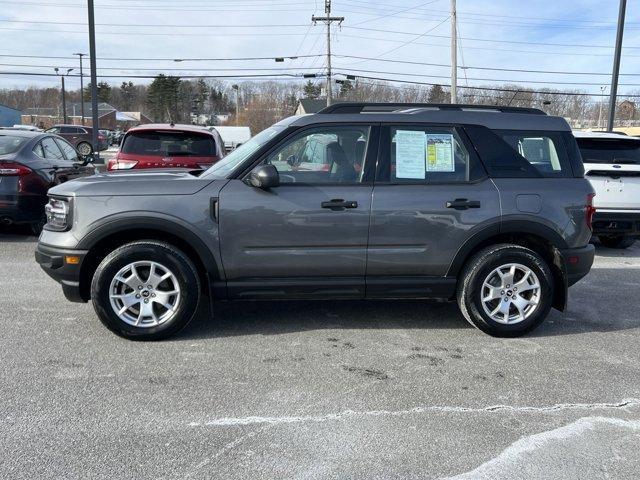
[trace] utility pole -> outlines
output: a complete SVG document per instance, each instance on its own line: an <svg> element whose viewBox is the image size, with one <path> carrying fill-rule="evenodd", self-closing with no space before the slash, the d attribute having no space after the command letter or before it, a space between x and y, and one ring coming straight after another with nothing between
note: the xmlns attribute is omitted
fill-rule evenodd
<svg viewBox="0 0 640 480"><path fill-rule="evenodd" d="M239 124L239 85L235 84L231 86L233 87L231 88L235 90L235 110L236 108L235 121L237 127Z"/></svg>
<svg viewBox="0 0 640 480"><path fill-rule="evenodd" d="M61 97L62 109L63 123L67 125L68 121L66 106L66 99L65 80L65 76L69 74L73 69L67 69L66 73L59 74L59 68L55 66L54 70L57 75L61 77Z"/></svg>
<svg viewBox="0 0 640 480"><path fill-rule="evenodd" d="M456 0L451 0L451 92L451 103L453 104L457 103L457 19Z"/></svg>
<svg viewBox="0 0 640 480"><path fill-rule="evenodd" d="M626 8L626 0L620 0L618 22L615 48L613 69L610 94L610 99L609 118L607 127L607 131L612 132L614 123L618 82L621 54L625 18Z"/></svg>
<svg viewBox="0 0 640 480"><path fill-rule="evenodd" d="M334 22L338 22L339 26L345 19L345 17L331 17L331 0L325 0L325 9L326 17L320 17L312 16L312 21L315 25L319 22L325 23L327 28L327 71L326 84L327 106L330 106L332 102L332 78L331 55L331 24Z"/></svg>
<svg viewBox="0 0 640 480"><path fill-rule="evenodd" d="M81 99L81 125L84 126L85 124L84 95L83 76L83 57L87 54L81 53L75 53L73 54L79 56L80 80L81 96L80 101Z"/></svg>
<svg viewBox="0 0 640 480"><path fill-rule="evenodd" d="M100 161L98 138L99 121L98 112L97 85L96 49L95 32L94 0L88 0L88 15L89 37L89 43L90 49L89 53L90 59L91 81L92 131L92 145L96 160Z"/></svg>

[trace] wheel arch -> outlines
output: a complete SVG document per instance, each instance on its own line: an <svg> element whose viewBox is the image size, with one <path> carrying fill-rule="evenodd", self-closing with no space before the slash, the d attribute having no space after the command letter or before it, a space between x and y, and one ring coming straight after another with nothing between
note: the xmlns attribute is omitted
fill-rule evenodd
<svg viewBox="0 0 640 480"><path fill-rule="evenodd" d="M83 299L88 300L90 296L90 286L93 275L101 261L115 248L134 241L147 240L163 241L174 246L184 252L195 264L203 287L209 291L213 281L221 280L222 274L218 262L208 246L197 234L188 228L168 219L153 217L136 217L134 218L121 218L107 222L95 228L79 242L77 249L88 250L80 270L80 292Z"/></svg>
<svg viewBox="0 0 640 480"><path fill-rule="evenodd" d="M459 249L447 272L447 277L457 277L467 262L475 253L488 246L500 243L511 243L529 248L543 257L548 264L552 272L555 286L554 291L553 307L563 311L566 307L568 283L566 268L562 259L561 249L569 248L566 241L553 229L539 222L516 220L504 222L500 226L494 225L485 228L468 239Z"/></svg>

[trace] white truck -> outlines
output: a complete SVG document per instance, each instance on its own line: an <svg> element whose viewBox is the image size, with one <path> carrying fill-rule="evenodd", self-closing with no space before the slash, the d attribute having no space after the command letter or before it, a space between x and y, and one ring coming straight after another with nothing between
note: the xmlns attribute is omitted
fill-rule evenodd
<svg viewBox="0 0 640 480"><path fill-rule="evenodd" d="M226 152L229 152L246 142L251 138L251 132L249 126L216 126L214 127L207 127L211 130L216 130L221 136Z"/></svg>
<svg viewBox="0 0 640 480"><path fill-rule="evenodd" d="M610 248L629 248L640 234L640 139L617 133L593 132L573 132L581 152L585 171L585 176L592 184L597 194L593 201L596 211L593 220L593 233L598 237L602 244Z"/></svg>

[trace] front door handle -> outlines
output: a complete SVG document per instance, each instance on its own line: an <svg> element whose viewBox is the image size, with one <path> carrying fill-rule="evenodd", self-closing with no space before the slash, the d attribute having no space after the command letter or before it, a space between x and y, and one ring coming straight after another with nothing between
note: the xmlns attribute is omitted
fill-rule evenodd
<svg viewBox="0 0 640 480"><path fill-rule="evenodd" d="M350 209L359 207L357 201L346 201L342 199L331 199L333 200L321 202L321 208L327 208L333 210L341 210L349 208Z"/></svg>
<svg viewBox="0 0 640 480"><path fill-rule="evenodd" d="M458 210L465 210L471 208L480 208L481 204L480 201L470 200L463 198L459 198L452 201L446 201L446 208L452 208Z"/></svg>

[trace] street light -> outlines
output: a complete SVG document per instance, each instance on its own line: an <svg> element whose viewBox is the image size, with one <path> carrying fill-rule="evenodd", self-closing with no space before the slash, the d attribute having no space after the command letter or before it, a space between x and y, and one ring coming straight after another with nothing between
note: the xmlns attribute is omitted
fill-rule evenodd
<svg viewBox="0 0 640 480"><path fill-rule="evenodd" d="M83 74L83 56L87 55L83 53L75 53L72 55L77 55L79 58L80 77L81 107L81 123L84 127L85 122L84 101L84 97Z"/></svg>

